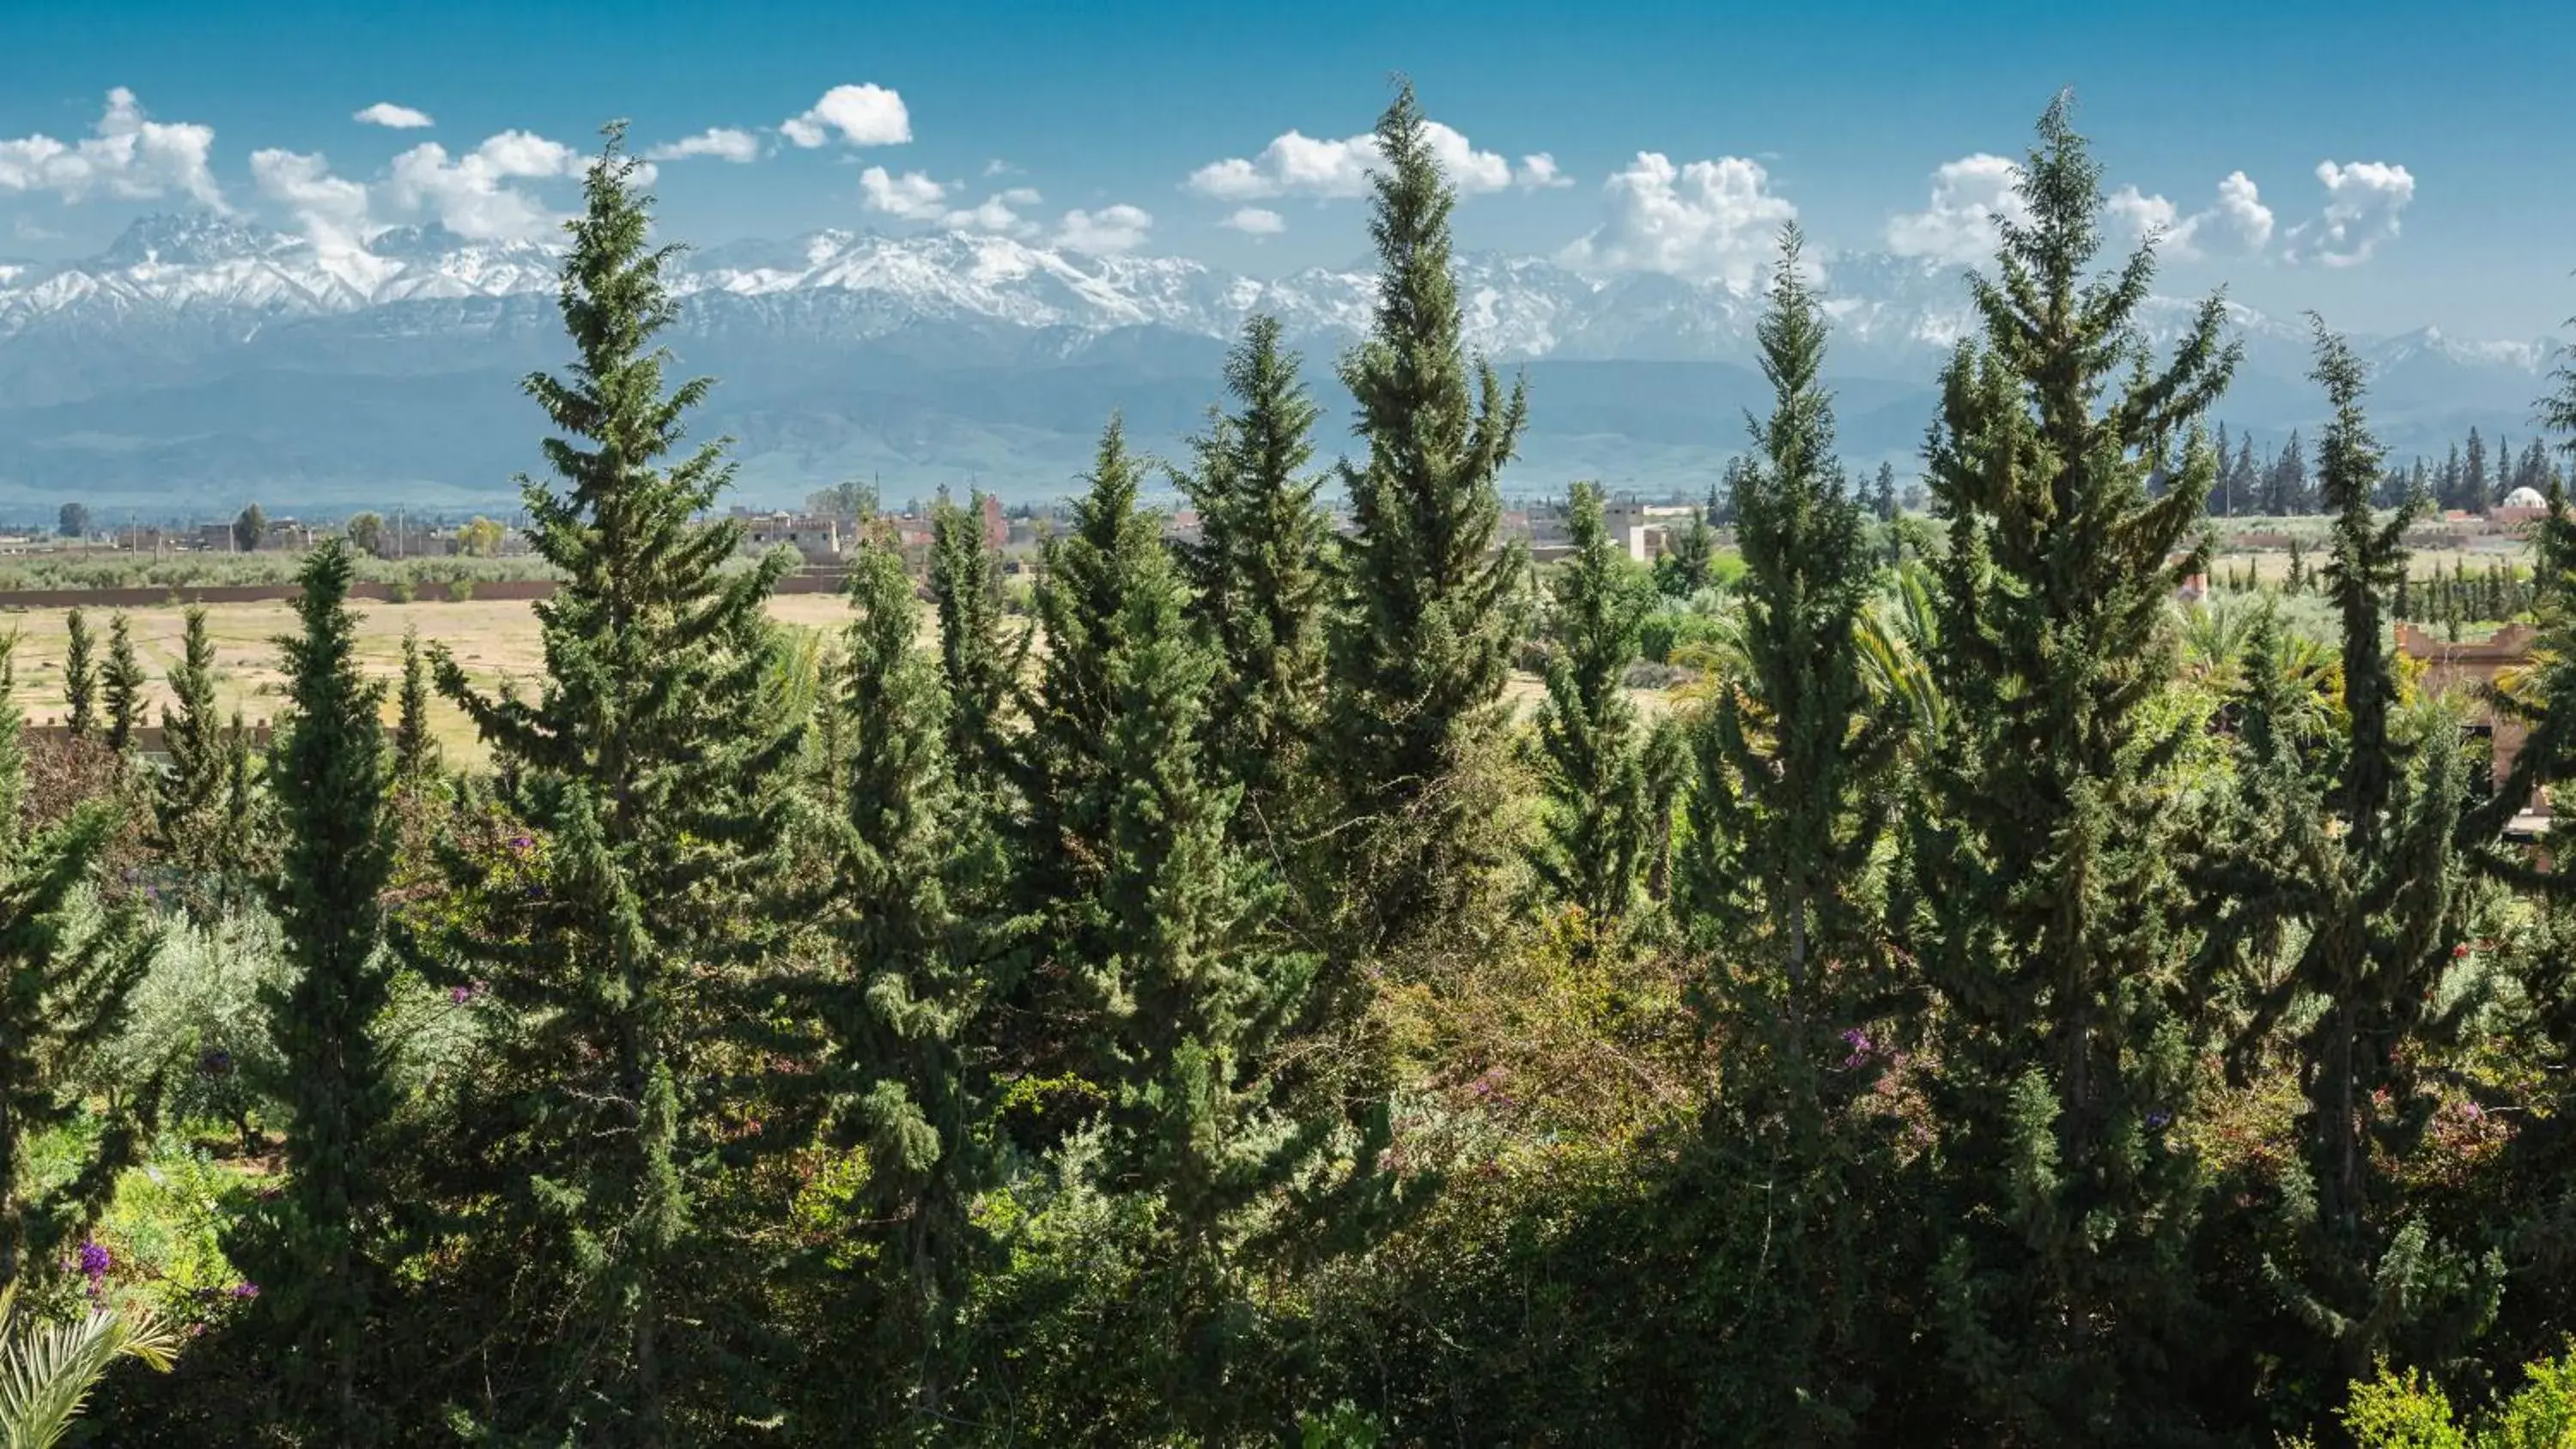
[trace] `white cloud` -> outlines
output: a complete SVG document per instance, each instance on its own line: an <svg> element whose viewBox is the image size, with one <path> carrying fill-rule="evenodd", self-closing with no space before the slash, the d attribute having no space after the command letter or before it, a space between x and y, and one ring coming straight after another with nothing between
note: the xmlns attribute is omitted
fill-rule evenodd
<svg viewBox="0 0 2576 1449"><path fill-rule="evenodd" d="M644 154L648 160L665 161L711 155L736 164L749 163L757 159L760 150L757 138L747 130L720 127L709 129L699 134L653 147Z"/></svg>
<svg viewBox="0 0 2576 1449"><path fill-rule="evenodd" d="M2123 186L2106 203L2115 228L2133 240L2156 234L2163 254L2182 261L2207 256L2259 256L2269 244L2274 231L2274 213L2261 201L2258 187L2243 171L2235 171L2219 183L2212 207L2185 217L2174 203L2160 195L2143 195L2133 186Z"/></svg>
<svg viewBox="0 0 2576 1449"><path fill-rule="evenodd" d="M365 184L331 175L324 156L266 148L250 155L250 167L261 194L291 210L302 224L306 238L322 251L342 251L361 247L371 227L369 190Z"/></svg>
<svg viewBox="0 0 2576 1449"><path fill-rule="evenodd" d="M986 179L1009 174L1016 174L1020 169L1002 158L995 158L988 161L983 169L982 174Z"/></svg>
<svg viewBox="0 0 2576 1449"><path fill-rule="evenodd" d="M1768 190L1769 177L1760 163L1737 156L1677 165L1661 153L1641 152L1629 167L1613 174L1604 185L1605 223L1564 249L1563 258L1571 266L1604 270L1659 272L1742 287L1750 285L1773 249L1779 228L1797 217L1794 204Z"/></svg>
<svg viewBox="0 0 2576 1449"><path fill-rule="evenodd" d="M1527 190L1560 188L1573 186L1573 178L1563 174L1551 154L1542 152L1524 156L1515 177L1517 185Z"/></svg>
<svg viewBox="0 0 2576 1449"><path fill-rule="evenodd" d="M567 145L516 129L491 136L472 151L453 159L438 143L423 143L395 157L382 188L383 199L395 210L427 214L461 236L481 241L530 239L555 226L560 216L515 182L579 177L586 160Z"/></svg>
<svg viewBox="0 0 2576 1449"><path fill-rule="evenodd" d="M1118 255L1142 246L1154 222L1151 215L1139 207L1117 203L1094 212L1077 209L1065 213L1054 239L1055 246L1096 255Z"/></svg>
<svg viewBox="0 0 2576 1449"><path fill-rule="evenodd" d="M1041 193L1029 188L1009 188L970 206L956 204L963 183L944 183L917 171L895 175L876 165L861 172L861 188L866 208L904 220L937 226L951 230L988 232L1019 237L1033 236L1039 228L1019 213L1042 202Z"/></svg>
<svg viewBox="0 0 2576 1449"><path fill-rule="evenodd" d="M1278 212L1264 208L1247 206L1237 210L1219 223L1223 227L1257 237L1276 235L1284 231L1284 219Z"/></svg>
<svg viewBox="0 0 2576 1449"><path fill-rule="evenodd" d="M872 84L834 86L811 109L782 123L780 131L794 145L809 149L822 146L837 136L844 145L873 146L908 143L913 139L907 109L898 92Z"/></svg>
<svg viewBox="0 0 2576 1449"><path fill-rule="evenodd" d="M41 134L0 141L0 191L52 191L70 203L97 192L125 199L151 199L178 191L217 211L226 209L207 165L215 132L203 124L148 121L133 92L120 86L109 93L106 108L91 137L69 144Z"/></svg>
<svg viewBox="0 0 2576 1449"><path fill-rule="evenodd" d="M2394 239L2400 232L2400 214L2413 200L2415 180L2404 166L2362 161L2343 166L2329 160L2321 162L2314 172L2329 194L2321 215L2292 229L2289 235L2289 254L2293 260L2313 260L2332 268L2353 265L2366 261L2382 243Z"/></svg>
<svg viewBox="0 0 2576 1449"><path fill-rule="evenodd" d="M432 117L418 109L389 102L380 101L354 113L352 119L363 124L395 129L427 128L434 124Z"/></svg>
<svg viewBox="0 0 2576 1449"><path fill-rule="evenodd" d="M2015 189L2020 169L2006 158L1980 152L1942 165L1933 174L1933 188L1928 209L1891 218L1886 229L1887 246L1898 255L1928 257L1959 263L1973 262L1991 255L1997 242L1997 218L2023 219L2028 213Z"/></svg>
<svg viewBox="0 0 2576 1449"><path fill-rule="evenodd" d="M1379 146L1373 132L1336 140L1311 138L1292 130L1272 140L1255 158L1227 158L1199 168L1185 183L1188 190L1220 200L1250 200L1295 195L1351 200L1367 193L1369 171L1379 160ZM1513 183L1512 166L1502 154L1475 150L1464 135L1440 122L1426 120L1423 131L1430 150L1460 195L1501 191ZM1544 161L1547 174L1554 174L1554 162L1535 156L1527 161Z"/></svg>

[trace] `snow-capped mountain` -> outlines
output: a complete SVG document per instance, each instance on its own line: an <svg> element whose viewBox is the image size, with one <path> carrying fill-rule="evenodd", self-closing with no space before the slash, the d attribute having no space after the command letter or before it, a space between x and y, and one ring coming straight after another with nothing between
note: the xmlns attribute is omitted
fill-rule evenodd
<svg viewBox="0 0 2576 1449"><path fill-rule="evenodd" d="M140 220L98 257L67 263L0 263L0 504L88 487L181 503L209 489L339 497L413 489L481 498L502 494L536 431L511 380L560 360L553 245L473 242L435 226L398 229L359 243L298 237L201 214ZM861 470L934 482L967 473L1027 491L1061 489L1099 417L1118 407L1154 446L1175 446L1214 394L1216 357L1252 312L1278 315L1330 401L1327 359L1368 323L1375 280L1364 263L1256 280L1174 257L1084 255L990 235L826 231L784 241L744 241L683 253L675 268L681 362L724 379L714 421L736 437L749 480L785 492ZM1739 446L1759 293L1653 274L1588 275L1540 258L1469 253L1455 267L1469 341L1497 362L1530 369L1534 414L1525 472L1570 470L1644 484ZM1854 253L1825 259L1836 372L1846 379L1845 447L1866 455L1911 451L1940 359L1974 324L1960 268ZM2460 342L2432 330L2362 343L2397 440L2489 413L2518 426L2550 351L2547 342ZM2243 427L2285 430L2312 416L2305 330L2229 304L2249 362L2226 411ZM2154 341L2180 336L2198 302L2157 297L2143 319Z"/></svg>

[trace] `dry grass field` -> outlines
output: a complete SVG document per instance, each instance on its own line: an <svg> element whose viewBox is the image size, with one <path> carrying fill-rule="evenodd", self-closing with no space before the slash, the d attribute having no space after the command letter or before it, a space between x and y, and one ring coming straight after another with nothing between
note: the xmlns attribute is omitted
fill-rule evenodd
<svg viewBox="0 0 2576 1449"><path fill-rule="evenodd" d="M523 601L359 602L359 647L365 668L390 685L399 678L405 629L417 626L424 643L443 641L479 686L493 689L504 676L532 680L543 668L533 607ZM268 721L277 713L283 686L277 637L296 628L293 610L284 602L208 605L208 628L217 650L218 694L226 711L238 707L247 721ZM17 701L31 722L58 723L64 710L63 663L67 637L66 610L0 610L0 633L16 631ZM167 697L166 675L180 657L185 612L177 606L127 610L139 657L152 682L148 719L156 722ZM786 624L816 630L838 630L849 618L846 600L828 593L774 596L769 613ZM432 700L433 729L451 762L479 763L484 753L462 714L441 698ZM1525 716L1545 698L1536 676L1515 672L1505 696ZM1666 706L1661 691L1635 692L1642 713L1651 718ZM103 656L109 612L95 609L90 614ZM931 642L928 610L924 610L924 639Z"/></svg>
<svg viewBox="0 0 2576 1449"><path fill-rule="evenodd" d="M506 675L528 680L542 671L540 639L532 606L524 601L358 602L360 652L369 673L390 682L399 680L404 631L416 626L424 642L443 641L478 685L491 689ZM283 678L275 639L297 627L291 606L283 602L208 605L208 631L216 647L219 698L253 722L271 719L279 707ZM0 610L0 633L16 630L17 702L32 722L58 722L64 709L63 663L67 639L66 610ZM167 698L166 675L180 657L185 611L173 606L127 610L139 658L152 681L152 721ZM798 594L773 598L770 613L784 622L807 628L834 628L848 618L846 602L835 594ZM433 728L452 761L478 761L483 753L462 714L442 699L433 701ZM108 611L92 610L89 616L104 654Z"/></svg>

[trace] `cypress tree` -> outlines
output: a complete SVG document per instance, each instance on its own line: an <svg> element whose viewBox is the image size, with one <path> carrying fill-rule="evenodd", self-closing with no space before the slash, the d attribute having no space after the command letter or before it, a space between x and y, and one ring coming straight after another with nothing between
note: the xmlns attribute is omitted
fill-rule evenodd
<svg viewBox="0 0 2576 1449"><path fill-rule="evenodd" d="M1170 564L1154 520L1136 506L1142 468L1125 447L1122 425L1114 416L1104 431L1086 492L1072 505L1072 527L1063 537L1048 539L1034 605L1046 641L1034 686L1024 692L1025 730L1015 767L1027 805L1015 858L1015 893L1022 911L1049 920L1036 979L1022 986L1069 1015L1081 1010L1081 983L1121 949L1095 908L1107 870L1113 865L1112 807L1125 784L1111 775L1110 738L1119 701L1115 671L1129 646L1130 596ZM1049 1053L1079 1049L1080 1030L1035 1046Z"/></svg>
<svg viewBox="0 0 2576 1449"><path fill-rule="evenodd" d="M1001 808L1000 790L1008 775L1010 714L1030 636L1009 639L998 558L987 545L981 526L983 493L970 494L970 509L961 510L942 499L933 512L933 542L928 574L937 614L947 714L946 755L970 794Z"/></svg>
<svg viewBox="0 0 2576 1449"><path fill-rule="evenodd" d="M141 1083L111 1102L94 1134L77 1135L72 1174L47 1188L35 1187L29 1154L35 1140L59 1133L91 1113L87 1083L122 1028L157 944L131 899L114 897L83 908L102 893L103 862L120 823L113 802L83 801L66 820L41 831L29 828L21 713L14 697L14 635L0 635L0 976L8 987L0 993L0 1285L13 1285L54 1261L75 1236L106 1210L120 1176L149 1141L149 1121L136 1115L157 1096L159 1083Z"/></svg>
<svg viewBox="0 0 2576 1449"><path fill-rule="evenodd" d="M1443 176L1425 119L1407 82L1375 128L1382 165L1373 179L1371 234L1381 259L1376 312L1370 336L1344 358L1340 375L1357 402L1366 460L1342 465L1355 530L1344 544L1349 596L1329 641L1332 681L1326 769L1345 791L1343 899L1351 915L1345 937L1353 956L1374 953L1450 916L1500 857L1488 809L1468 778L1498 735L1524 555L1500 543L1497 474L1512 456L1527 418L1523 386L1505 391L1491 368L1467 356L1450 256L1451 186Z"/></svg>
<svg viewBox="0 0 2576 1449"><path fill-rule="evenodd" d="M1281 347L1277 318L1251 317L1225 365L1225 383L1237 409L1193 442L1194 466L1175 480L1199 514L1200 538L1179 550L1185 576L1195 591L1191 612L1216 646L1223 663L1207 718L1210 766L1218 778L1242 784L1237 839L1269 838L1295 824L1310 806L1292 797L1312 776L1305 761L1321 711L1323 619L1330 521L1316 500L1322 477L1308 473L1317 410L1298 375L1299 358Z"/></svg>
<svg viewBox="0 0 2576 1449"><path fill-rule="evenodd" d="M1726 1081L1705 1134L1719 1163L1707 1192L1736 1220L1714 1246L1743 1280L1748 1329L1728 1348L1742 1357L1719 1372L1744 1416L1739 1433L1778 1442L1812 1442L1851 1409L1842 1364L1887 1350L1866 1348L1872 1275L1858 1265L1894 1259L1871 1185L1887 1178L1846 1108L1876 1073L1868 1018L1887 984L1867 877L1887 812L1887 769L1899 731L1873 721L1858 630L1872 595L1864 513L1835 458L1833 402L1821 382L1828 333L1822 306L1801 277L1799 231L1786 229L1757 335L1774 402L1768 417L1751 421L1753 453L1737 473L1744 659L1697 725L1683 917L1715 956L1705 994L1721 1036Z"/></svg>
<svg viewBox="0 0 2576 1449"><path fill-rule="evenodd" d="M438 767L438 748L428 726L430 681L416 626L408 627L404 636L397 720L392 742L395 780L411 787L433 776Z"/></svg>
<svg viewBox="0 0 2576 1449"><path fill-rule="evenodd" d="M192 915L210 920L229 896L221 881L235 865L229 806L231 783L229 748L215 695L214 652L202 606L186 610L181 662L167 677L175 708L164 707L162 719L168 767L155 778L156 844L185 879L184 892Z"/></svg>
<svg viewBox="0 0 2576 1449"><path fill-rule="evenodd" d="M74 739L87 740L97 732L97 667L94 655L95 641L85 611L75 605L67 615L68 638L64 676L68 729Z"/></svg>
<svg viewBox="0 0 2576 1449"><path fill-rule="evenodd" d="M2305 922L2305 943L2286 973L2262 962L2249 1038L2261 1038L2303 998L2323 1007L2297 1035L2307 1181L2286 1193L2282 1211L2298 1251L2284 1254L2289 1311L2321 1330L2318 1380L2335 1387L2363 1376L2394 1340L2438 1357L2453 1352L2493 1308L2494 1272L2403 1221L2405 1207L2395 1173L2421 1143L2429 1114L2409 1108L2383 1112L2374 1102L2415 1103L2421 1044L2455 1037L2474 1001L2433 1005L2461 928L2457 836L2464 793L2457 725L2437 717L2413 773L2390 729L2396 674L2383 634L2384 598L2407 568L2402 536L2414 518L2411 504L2376 522L2368 496L2383 458L2362 410L2363 366L2343 339L2315 321L2316 371L2333 411L2320 456L2320 485L2336 516L2333 558L2324 570L2342 622L2342 692L2348 731L2331 799L2316 800L2305 783L2314 769L2267 769L2257 757L2247 775L2269 784L2276 808L2251 822L2274 840L2297 843L2272 872L2249 872L2248 917L2277 940L2285 917ZM2249 659L2249 677L2279 674L2278 660ZM2287 755L2294 746L2265 739L2248 745ZM2330 810L2343 827L2333 832L2316 823Z"/></svg>
<svg viewBox="0 0 2576 1449"><path fill-rule="evenodd" d="M2176 988L2192 949L2172 860L2171 779L2146 706L2172 675L2166 601L2203 560L2187 543L2217 466L2195 424L2234 370L2221 298L2205 300L2167 363L2149 363L2136 321L2154 273L2152 246L2103 280L2086 275L2102 244L2100 169L2070 125L2068 96L2048 109L2017 187L2030 215L2002 224L1996 278L1971 278L1983 335L1964 340L1947 370L1927 463L1949 530L1935 671L1952 711L1911 847L1921 906L1905 927L1939 1021L1931 1083L1938 1168L1931 1210L1948 1247L1931 1277L1931 1319L1969 1421L2035 1440L2083 1439L2124 1415L2133 1436L2191 1432L2178 1384L2201 1370L2193 1279L2182 1263L2199 1212L2199 1168L2155 1135L2192 1105L2199 1004ZM2165 497L2146 497L2144 475L2188 435Z"/></svg>
<svg viewBox="0 0 2576 1449"><path fill-rule="evenodd" d="M694 522L731 483L720 441L667 462L710 381L665 386L666 351L655 343L677 311L664 275L675 249L649 245L650 205L616 124L589 172L562 269L559 310L578 357L569 377L533 373L523 385L559 432L543 446L561 489L523 480L532 548L564 581L537 609L548 669L535 698L482 696L443 650L435 658L438 689L461 707L495 753L501 806L530 829L509 867L458 857L458 886L494 904L457 922L434 957L449 980L480 970L509 1029L494 1031L494 1060L468 1082L452 1161L473 1164L479 1243L521 1257L508 1271L546 1273L565 1297L499 1343L534 1380L499 1410L526 1432L651 1446L705 1437L681 1417L693 1388L748 1399L750 1388L708 1368L705 1313L719 1295L715 1235L694 1221L712 1158L706 1105L696 1099L726 1020L722 973L756 956L776 917L762 906L790 792L779 788L799 746L770 690L775 637L762 612L786 559L730 570L742 525ZM481 884L501 868L533 876L534 902Z"/></svg>
<svg viewBox="0 0 2576 1449"><path fill-rule="evenodd" d="M233 1249L262 1289L258 1308L291 1347L278 1363L312 1430L354 1444L384 1432L364 1412L359 1369L386 1289L379 1252L388 1208L384 1134L396 1102L385 1045L374 1033L392 986L380 898L392 875L392 851L385 808L389 787L380 718L382 688L363 677L356 654L356 617L346 605L355 562L349 544L335 537L313 550L299 571L301 633L279 640L289 678L288 705L269 775L284 825L281 869L262 883L295 976L263 997L278 1073L267 1086L285 1107L287 1175L284 1192Z"/></svg>
<svg viewBox="0 0 2576 1449"><path fill-rule="evenodd" d="M107 717L105 741L109 751L123 755L133 747L135 734L142 721L144 691L149 684L135 652L127 616L120 612L112 616L108 658L101 675L101 690Z"/></svg>
<svg viewBox="0 0 2576 1449"><path fill-rule="evenodd" d="M1651 600L1628 569L1625 553L1607 536L1598 484L1576 483L1570 493L1567 512L1572 553L1552 577L1554 644L1546 668L1547 697L1536 722L1546 811L1533 864L1549 893L1577 912L1595 942L1613 937L1632 909L1648 822L1644 757L1634 708L1624 688L1625 670L1636 657L1639 632Z"/></svg>
<svg viewBox="0 0 2576 1449"><path fill-rule="evenodd" d="M1658 592L1672 598L1687 599L1709 586L1714 576L1716 536L1706 509L1693 510L1689 523L1681 532L1672 535L1666 551L1655 560L1653 575Z"/></svg>
<svg viewBox="0 0 2576 1449"><path fill-rule="evenodd" d="M827 707L844 715L843 826L835 923L843 966L822 995L825 1078L837 1104L830 1139L866 1148L868 1168L858 1217L883 1226L875 1279L889 1309L874 1315L906 1391L907 1411L926 1434L944 1423L945 1398L955 1377L952 1334L982 1238L968 1209L991 1169L989 1148L980 1140L967 1054L975 1016L983 1005L977 946L954 889L983 817L948 769L946 704L939 665L915 646L919 607L898 545L881 527L865 522L849 585L856 616L848 629L841 697Z"/></svg>

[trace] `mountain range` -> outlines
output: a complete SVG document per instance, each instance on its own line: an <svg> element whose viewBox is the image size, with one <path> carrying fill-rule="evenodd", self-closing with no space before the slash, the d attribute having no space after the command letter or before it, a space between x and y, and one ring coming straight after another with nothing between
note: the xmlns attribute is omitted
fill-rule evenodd
<svg viewBox="0 0 2576 1449"><path fill-rule="evenodd" d="M145 217L94 259L0 265L0 515L35 518L76 497L101 518L219 515L252 500L282 509L510 507L513 473L536 466L543 424L518 379L565 362L550 245L473 243L437 227L404 228L338 247L201 214ZM974 483L1012 500L1072 492L1106 416L1120 410L1135 445L1175 458L1215 397L1223 348L1251 312L1280 316L1331 419L1349 416L1330 363L1367 323L1375 279L1364 262L1255 280L1175 257L1085 255L986 234L825 232L785 241L743 241L682 253L671 272L681 311L669 338L679 368L720 379L696 431L731 437L745 501L784 505L831 481L874 477L889 499ZM1744 443L1746 411L1767 395L1752 359L1758 292L1656 274L1590 275L1541 258L1462 253L1455 268L1470 344L1530 382L1530 430L1506 489L1550 493L1579 476L1617 488L1699 490ZM1858 465L1910 464L1932 411L1936 371L1972 318L1959 268L1856 252L1824 260L1843 452ZM2552 343L2459 341L2427 330L2354 340L2373 370L2373 417L2394 452L2438 451L2471 428L2524 434ZM2321 421L2305 327L2229 304L2247 358L2219 416L2266 441ZM2157 296L2144 311L2150 340L2169 343L2193 315L2192 300ZM1336 421L1319 443L1325 458L1347 447Z"/></svg>

